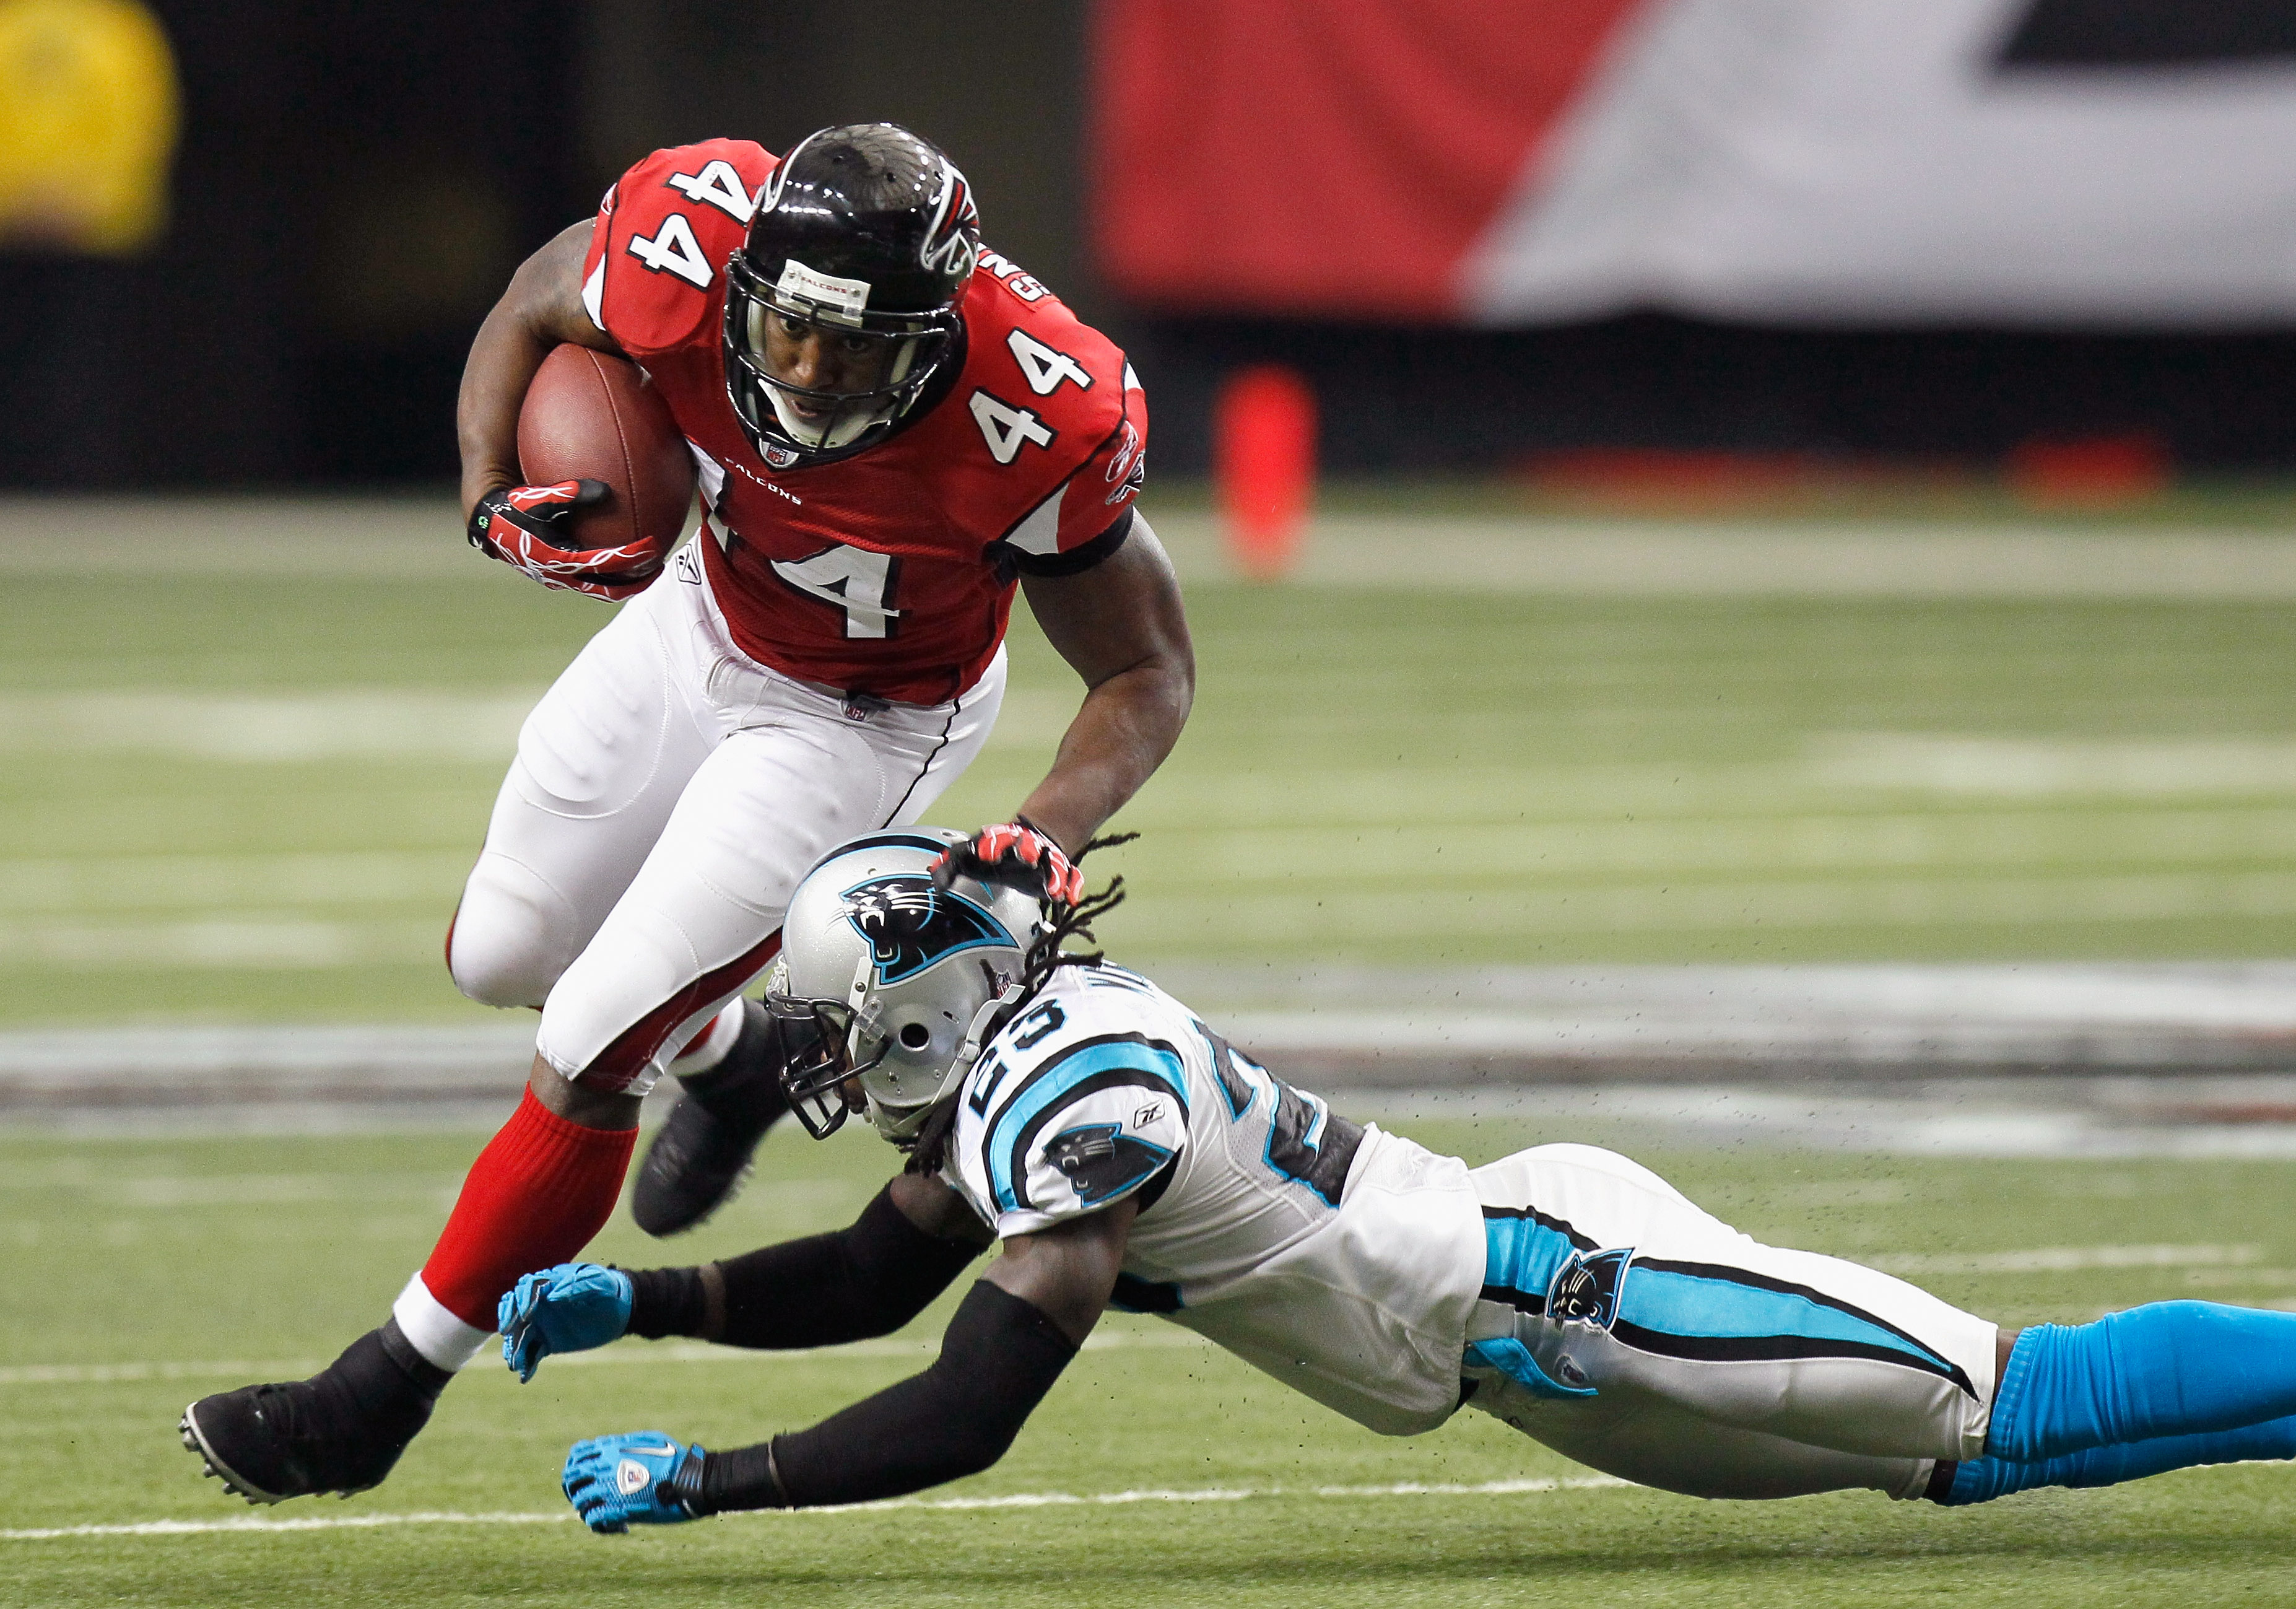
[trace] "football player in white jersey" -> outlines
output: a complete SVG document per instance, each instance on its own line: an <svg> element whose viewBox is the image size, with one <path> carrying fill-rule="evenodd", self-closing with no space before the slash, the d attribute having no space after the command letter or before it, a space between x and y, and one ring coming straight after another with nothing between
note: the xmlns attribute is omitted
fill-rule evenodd
<svg viewBox="0 0 2296 1609"><path fill-rule="evenodd" d="M527 1378L545 1356L636 1336L690 1335L749 1348L816 1347L888 1333L913 1318L994 1240L1004 1249L956 1309L935 1366L814 1426L742 1449L706 1451L655 1431L586 1440L567 1458L564 1490L595 1531L739 1509L844 1504L890 1497L980 1471L997 1460L1108 1305L1162 1313L1374 1432L1420 1433L1470 1403L1597 1470L1703 1498L1771 1498L1856 1487L1961 1505L2042 1484L2102 1485L2191 1465L2296 1454L2296 1316L2189 1301L2151 1304L2086 1325L2008 1332L1875 1269L1740 1235L1629 1159L1587 1145L1544 1145L1478 1169L1339 1113L1258 1065L1144 977L1060 948L1114 897L1055 907L934 865L960 835L916 829L869 835L834 850L797 889L767 999L796 1055L785 1080L794 1111L817 1137L860 1112L909 1160L851 1227L702 1267L630 1272L574 1262L526 1276L501 1303L505 1359Z"/></svg>

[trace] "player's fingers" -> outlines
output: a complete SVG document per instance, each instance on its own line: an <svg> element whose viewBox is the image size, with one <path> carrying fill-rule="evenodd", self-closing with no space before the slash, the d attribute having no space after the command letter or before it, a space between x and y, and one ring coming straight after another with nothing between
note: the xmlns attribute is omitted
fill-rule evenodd
<svg viewBox="0 0 2296 1609"><path fill-rule="evenodd" d="M519 512L546 519L578 503L582 496L586 482L571 479L545 485L530 485L507 488L501 494L504 503ZM586 484L602 486L598 481Z"/></svg>
<svg viewBox="0 0 2296 1609"><path fill-rule="evenodd" d="M578 588L613 601L623 600L645 590L661 573L662 567L658 564L641 571L630 571L615 576L601 578Z"/></svg>

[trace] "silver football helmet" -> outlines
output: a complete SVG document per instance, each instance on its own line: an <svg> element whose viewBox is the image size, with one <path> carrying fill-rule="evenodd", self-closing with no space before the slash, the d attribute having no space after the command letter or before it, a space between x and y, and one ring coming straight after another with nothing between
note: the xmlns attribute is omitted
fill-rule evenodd
<svg viewBox="0 0 2296 1609"><path fill-rule="evenodd" d="M792 895L783 924L782 956L769 976L766 1005L779 1023L787 1058L782 1082L796 1116L816 1138L825 1137L857 1110L890 1141L914 1140L932 1107L970 1071L1000 997L1017 986L1029 946L1044 927L1038 901L1015 890L961 876L947 890L937 889L928 869L947 848L967 841L964 833L922 827L870 833L840 845L808 874Z"/></svg>

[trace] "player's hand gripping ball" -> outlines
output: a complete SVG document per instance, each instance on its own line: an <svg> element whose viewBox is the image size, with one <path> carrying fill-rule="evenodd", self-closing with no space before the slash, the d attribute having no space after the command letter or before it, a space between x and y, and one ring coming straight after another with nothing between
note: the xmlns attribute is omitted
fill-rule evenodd
<svg viewBox="0 0 2296 1609"><path fill-rule="evenodd" d="M530 1380L543 1359L552 1354L591 1350L604 1345L626 1334L632 1312L634 1285L627 1275L596 1264L564 1263L523 1277L498 1301L497 1327L502 1334L504 1361L523 1383Z"/></svg>
<svg viewBox="0 0 2296 1609"><path fill-rule="evenodd" d="M573 515L607 499L611 490L603 480L565 480L545 486L500 487L484 495L474 506L467 528L472 546L508 563L545 587L612 600L625 599L643 590L661 571L669 544L646 537L610 547L573 546Z"/></svg>
<svg viewBox="0 0 2296 1609"><path fill-rule="evenodd" d="M964 843L948 848L930 867L937 887L947 889L957 875L1012 887L1047 903L1075 905L1084 895L1081 872L1049 836L1023 821L984 826Z"/></svg>
<svg viewBox="0 0 2296 1609"><path fill-rule="evenodd" d="M698 1445L684 1446L662 1432L644 1432L598 1437L578 1442L570 1450L561 1480L563 1490L589 1530L600 1534L622 1534L633 1524L676 1524L700 1517L693 1505L699 1499L704 1449Z"/></svg>

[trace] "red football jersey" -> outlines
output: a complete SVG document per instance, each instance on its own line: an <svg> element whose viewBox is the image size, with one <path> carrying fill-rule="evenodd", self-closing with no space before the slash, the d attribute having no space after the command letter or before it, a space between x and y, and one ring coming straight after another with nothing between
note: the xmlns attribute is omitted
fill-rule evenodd
<svg viewBox="0 0 2296 1609"><path fill-rule="evenodd" d="M1003 637L1018 572L1060 573L1087 566L1121 542L1144 466L1145 402L1121 352L1010 261L986 250L960 305L968 334L961 373L927 413L859 455L814 467L774 468L754 449L727 395L722 345L725 262L743 242L753 206L777 160L752 142L722 140L653 152L609 190L593 229L582 295L592 319L651 374L698 459L710 540L697 540L714 594L742 652L791 677L912 703L955 697L983 674Z"/></svg>

